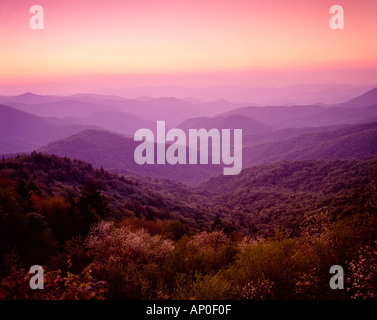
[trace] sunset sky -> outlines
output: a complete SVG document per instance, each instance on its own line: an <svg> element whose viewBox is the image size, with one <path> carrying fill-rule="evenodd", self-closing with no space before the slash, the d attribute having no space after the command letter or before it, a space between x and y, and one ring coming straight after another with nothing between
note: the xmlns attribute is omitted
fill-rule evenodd
<svg viewBox="0 0 377 320"><path fill-rule="evenodd" d="M0 94L27 91L32 88L59 93L74 92L78 87L87 90L98 87L172 85L197 86L227 85L262 86L281 86L299 83L330 83L377 84L377 0L352 1L318 0L314 1L288 0L108 0L0 0ZM329 26L330 15L329 10L333 4L343 5L345 13L345 30L332 30ZM29 27L30 7L37 4L44 8L45 30L33 30Z"/></svg>

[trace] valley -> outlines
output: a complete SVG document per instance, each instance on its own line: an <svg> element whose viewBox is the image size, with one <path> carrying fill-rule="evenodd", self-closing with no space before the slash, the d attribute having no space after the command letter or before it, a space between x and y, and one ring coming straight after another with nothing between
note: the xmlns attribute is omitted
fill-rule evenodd
<svg viewBox="0 0 377 320"><path fill-rule="evenodd" d="M55 299L72 295L85 299L92 297L96 299L283 299L349 299L366 289L337 292L326 290L328 269L333 264L341 264L355 277L351 264L373 265L377 225L376 211L377 151L377 123L375 119L376 94L374 89L341 105L250 107L222 104L235 109L222 113L205 116L190 106L190 102L177 99L144 97L133 101L119 97L81 94L70 97L26 95L0 98L0 119L0 225L2 261L0 265L7 284L0 289L0 298L5 298L14 293L24 266L37 262L47 266L47 275L52 282L70 282L73 276L77 284L33 294L32 298ZM229 156L242 150L242 169L235 175L223 175L223 166L217 157L220 152L220 139L207 139L207 165L200 160L189 166L193 144L178 143L178 133L187 138L194 128L198 134L200 127L207 133L242 130L242 149L230 139ZM157 160L141 166L134 158L135 150L144 146ZM162 131L156 124L153 108L161 109L159 103L164 103L166 115L170 114ZM81 272L93 268L92 286L88 290ZM140 130L149 140L134 139L134 130ZM19 297L31 297L29 292L17 291ZM307 288L301 284L309 277L312 282ZM161 154L170 155L162 166ZM364 250L365 259L358 256L359 250ZM55 275L58 269L63 276Z"/></svg>

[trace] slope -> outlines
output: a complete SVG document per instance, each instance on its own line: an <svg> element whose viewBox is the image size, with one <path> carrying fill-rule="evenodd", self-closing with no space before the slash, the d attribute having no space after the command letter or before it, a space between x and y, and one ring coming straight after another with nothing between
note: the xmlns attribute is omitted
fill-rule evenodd
<svg viewBox="0 0 377 320"><path fill-rule="evenodd" d="M70 158L86 161L98 168L103 167L107 169L118 169L118 171L131 172L141 175L170 179L187 183L192 183L209 176L222 170L222 166L202 165L156 165L137 165L134 159L134 153L135 149L141 142L135 142L131 139L120 135L104 131L96 130L86 130L70 137L53 142L44 147L40 148L38 151L45 153L55 154L59 156L66 156Z"/></svg>
<svg viewBox="0 0 377 320"><path fill-rule="evenodd" d="M324 160L349 159L371 159L377 157L377 122L367 124L347 126L339 129L328 130L324 129L318 132L304 134L285 139L254 145L244 148L243 158L245 166L255 164L265 163L284 160L313 160L320 159Z"/></svg>
<svg viewBox="0 0 377 320"><path fill-rule="evenodd" d="M161 186L165 185L174 187L174 192L166 192L164 188L151 190L146 183L132 176L126 177L110 173L102 169L95 169L91 164L81 161L73 160L34 152L31 154L0 161L0 183L9 184L8 179L12 180L16 184L21 182L25 187L37 197L56 196L65 198L68 203L80 197L84 189L89 185L100 192L107 206L107 218L119 220L136 217L152 219L176 219L187 223L197 229L203 219L205 207L204 201L195 191L177 183L172 183L161 181L157 182ZM190 203L187 199L195 195L196 203ZM207 218L210 219L214 216L206 210ZM62 221L67 217L61 216ZM11 199L0 199L6 201Z"/></svg>
<svg viewBox="0 0 377 320"><path fill-rule="evenodd" d="M180 124L178 127L187 132L190 129L199 129L203 128L207 130L214 128L219 130L224 129L243 129L243 135L255 134L267 132L272 130L270 127L260 122L243 115L235 114L234 115L214 117L215 118L203 117L189 119Z"/></svg>
<svg viewBox="0 0 377 320"><path fill-rule="evenodd" d="M321 161L287 161L255 166L245 169L237 176L217 176L209 179L198 186L198 190L207 197L209 202L215 203L220 207L224 207L223 216L239 217L240 227L254 224L257 230L263 233L267 233L275 228L282 227L294 229L305 219L318 212L325 212L328 218L338 218L345 215L352 214L354 209L360 206L360 200L364 192L368 191L368 184L374 181L377 177L377 160L334 161L327 162Z"/></svg>
<svg viewBox="0 0 377 320"><path fill-rule="evenodd" d="M39 117L4 105L0 105L0 136L1 142L0 149L0 153L31 151L33 147L39 147L52 141L69 136L90 127L91 126L72 125L56 120Z"/></svg>

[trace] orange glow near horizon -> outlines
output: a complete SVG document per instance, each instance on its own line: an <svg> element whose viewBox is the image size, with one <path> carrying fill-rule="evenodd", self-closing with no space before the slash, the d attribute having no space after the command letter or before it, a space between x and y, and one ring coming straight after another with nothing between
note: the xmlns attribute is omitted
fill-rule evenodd
<svg viewBox="0 0 377 320"><path fill-rule="evenodd" d="M327 81L325 70L365 70L377 68L377 5L375 0L353 1L347 0L336 2L325 0L310 1L292 0L279 1L275 0L120 0L107 1L101 0L42 0L37 3L45 9L45 30L30 30L29 25L29 10L35 1L21 0L17 1L0 0L0 86L12 84L75 79L103 75L125 75L130 74L149 75L180 74L259 73L276 71L284 78L284 72L290 73L302 70L308 72L315 71L320 79L319 70L323 70L323 81ZM331 30L329 26L329 8L334 4L343 5L345 13L345 30ZM365 81L377 81L370 76ZM338 81L348 81L340 76ZM192 84L198 83L192 76ZM174 82L174 76L169 80Z"/></svg>

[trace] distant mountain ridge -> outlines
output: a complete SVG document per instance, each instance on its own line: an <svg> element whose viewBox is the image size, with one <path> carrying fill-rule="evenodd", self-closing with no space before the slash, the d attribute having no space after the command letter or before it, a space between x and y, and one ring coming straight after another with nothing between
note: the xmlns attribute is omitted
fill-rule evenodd
<svg viewBox="0 0 377 320"><path fill-rule="evenodd" d="M105 106L98 103L91 103L68 99L63 100L50 102L31 104L20 103L16 102L12 102L8 103L8 105L19 110L37 115L43 117L56 117L60 118L69 117L88 117L93 113L102 111L105 109L108 111L119 111L119 109L115 107L109 106Z"/></svg>
<svg viewBox="0 0 377 320"><path fill-rule="evenodd" d="M122 112L96 112L84 119L87 124L97 125L98 126L108 130L128 135L133 137L133 136L137 130L144 128L151 129L154 133L156 130L156 123L152 121L144 120L134 115Z"/></svg>
<svg viewBox="0 0 377 320"><path fill-rule="evenodd" d="M94 130L86 130L70 137L53 142L39 149L38 152L41 152L85 161L90 163L97 168L103 167L107 169L115 169L119 172L124 172L148 176L175 180L180 182L193 183L198 181L209 175L221 172L223 166L199 165L163 165L153 164L137 165L134 159L134 153L135 149L141 142L135 142L131 139L117 134L106 131Z"/></svg>
<svg viewBox="0 0 377 320"><path fill-rule="evenodd" d="M346 126L342 128L337 128L310 133L302 134L288 138L267 143L257 144L244 148L243 156L245 165L248 166L258 164L286 160L337 160L370 159L377 158L377 122L372 123Z"/></svg>
<svg viewBox="0 0 377 320"><path fill-rule="evenodd" d="M374 87L372 85L364 86L356 86L341 84L300 84L282 87L261 87L235 86L229 85L206 87L202 88L170 86L148 87L124 88L121 90L114 90L113 94L120 94L132 98L144 95L155 97L162 96L174 96L180 99L184 99L188 97L198 99L205 102L218 100L220 98L225 99L235 104L246 103L259 106L272 105L315 104L319 102L327 104L335 104L352 99L352 98L360 95Z"/></svg>
<svg viewBox="0 0 377 320"><path fill-rule="evenodd" d="M68 117L87 117L96 112L125 112L149 121L166 120L172 128L187 119L203 116L211 117L226 113L244 115L266 124L280 128L287 126L296 126L300 124L285 121L289 119L311 122L306 118L319 115L327 109L332 107L353 108L362 108L377 105L377 88L373 89L363 93L362 88L355 88L348 86L335 85L331 86L309 85L303 85L286 88L260 88L250 91L257 97L261 92L272 96L272 92L292 92L296 92L318 94L318 103L301 103L300 99L293 99L290 103L286 102L282 105L265 104L261 113L260 103L257 107L247 107L253 105L253 95L241 102L226 101L226 97L221 97L222 93L238 91L237 87L230 87L207 89L217 93L217 97L210 101L187 96L184 98L174 95L174 87L169 95L161 95L157 97L151 95L147 97L141 93L135 98L124 98L120 96L81 93L69 96L47 96L37 95L29 92L18 96L0 96L0 103L8 105L27 112L41 116ZM323 104L320 98L320 93L324 90L330 94L332 90L341 90L355 97L341 103ZM332 119L332 123L324 121L321 125L340 124ZM352 116L344 121L352 120ZM351 124L356 122L347 122Z"/></svg>
<svg viewBox="0 0 377 320"><path fill-rule="evenodd" d="M237 105L223 99L209 103L197 100L191 102L171 97L127 99L117 96L90 94L79 94L65 97L37 95L29 92L18 96L0 96L0 102L9 101L9 105L1 105L0 154L30 151L54 141L68 137L87 129L103 129L132 137L136 130L143 128L155 129L157 120L166 121L167 129L180 126L183 130L194 129L242 129L247 164L252 164L269 159L297 158L300 153L314 159L319 155L319 150L309 151L311 147L319 147L319 140L323 148L336 148L341 151L341 146L329 146L330 142L334 143L335 136L319 134L320 130L328 132L345 126L369 123L377 120L377 87L359 96L337 105L327 106L322 104L308 105L253 107L237 107ZM319 133L310 141L308 136L300 138L308 143L304 147L298 138L289 142L284 140L307 133ZM371 137L363 141L353 136L354 141L359 141L363 145L368 142L367 156L372 156L371 150L375 147L370 148L374 135L370 132ZM230 108L233 110L213 116L202 116L216 109L219 105L218 111ZM258 145L251 154L247 148ZM262 145L276 141L275 145ZM349 136L343 143L350 143ZM329 139L327 144L321 137ZM278 155L275 150L281 150ZM358 154L363 154L361 149ZM278 141L283 142L279 146ZM283 150L283 144L287 149Z"/></svg>
<svg viewBox="0 0 377 320"><path fill-rule="evenodd" d="M215 117L211 118L207 117L202 117L189 119L185 121L178 126L181 130L187 131L190 129L199 129L203 128L209 130L215 128L219 130L224 129L242 129L244 135L251 134L262 133L273 130L272 128L265 124L243 115L237 114L231 114L233 115Z"/></svg>
<svg viewBox="0 0 377 320"><path fill-rule="evenodd" d="M326 126L346 124L358 124L370 122L377 118L377 87L355 98L340 104L330 106L316 105L287 106L245 107L234 109L219 116L227 116L237 114L241 114L249 117L278 129L291 127L295 128L309 126L313 127L320 126Z"/></svg>
<svg viewBox="0 0 377 320"><path fill-rule="evenodd" d="M338 104L339 106L346 107L360 108L367 107L377 104L377 88L373 88L365 93L350 100L340 104Z"/></svg>
<svg viewBox="0 0 377 320"><path fill-rule="evenodd" d="M32 151L34 148L39 147L55 140L63 138L89 128L94 128L94 126L73 125L57 119L51 119L39 117L4 105L0 105L0 153L7 153L27 151Z"/></svg>
<svg viewBox="0 0 377 320"><path fill-rule="evenodd" d="M297 118L312 117L317 115L327 110L325 107L318 105L304 105L302 106L277 106L255 107L244 107L235 109L223 114L218 115L221 116L228 116L237 114L246 116L276 128L283 128L289 126L289 120Z"/></svg>
<svg viewBox="0 0 377 320"><path fill-rule="evenodd" d="M282 135L281 140L275 137L272 141L258 144L255 140L251 145L245 142L243 150L243 169L253 165L286 160L335 160L340 159L345 160L368 159L377 158L377 123L346 126L340 128L336 127L324 128L320 131L309 132L302 134L300 129L297 134L289 135L287 139ZM103 167L107 169L115 169L119 172L125 171L148 176L170 179L189 184L195 183L221 171L222 166L206 165L137 165L134 160L133 155L135 149L138 144L131 139L109 132L94 130L87 130L67 138L59 140L42 147L38 151L90 162L96 167ZM263 135L271 136L272 132L267 132L258 136L263 140Z"/></svg>

